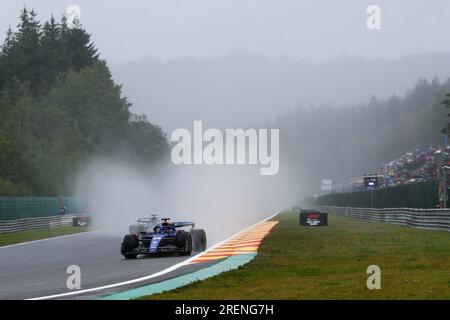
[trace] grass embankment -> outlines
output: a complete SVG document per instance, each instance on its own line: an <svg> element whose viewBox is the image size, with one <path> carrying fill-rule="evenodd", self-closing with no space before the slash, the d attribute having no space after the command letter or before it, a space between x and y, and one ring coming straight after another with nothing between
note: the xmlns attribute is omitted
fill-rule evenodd
<svg viewBox="0 0 450 320"><path fill-rule="evenodd" d="M55 237L65 235L83 232L87 231L89 229L83 227L64 226L66 227L45 228L26 231L7 233L0 233L0 247L3 246L25 242Z"/></svg>
<svg viewBox="0 0 450 320"><path fill-rule="evenodd" d="M376 223L333 215L329 216L329 226L316 228L298 226L298 214L286 212L275 218L281 220L261 245L258 256L250 263L238 269L174 290L157 295L142 297L146 299L450 299L450 232L422 230L383 223ZM378 265L381 269L381 290L369 290L366 286L368 275L365 271L369 265Z"/></svg>

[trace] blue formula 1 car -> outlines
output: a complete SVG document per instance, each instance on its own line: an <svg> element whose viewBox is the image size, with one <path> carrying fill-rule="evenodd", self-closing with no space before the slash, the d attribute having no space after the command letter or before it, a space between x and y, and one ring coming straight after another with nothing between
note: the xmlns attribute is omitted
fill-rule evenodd
<svg viewBox="0 0 450 320"><path fill-rule="evenodd" d="M178 253L181 255L191 255L191 251L204 251L207 245L206 238L206 232L202 229L195 229L195 223L191 222L170 222L168 218L163 218L161 223L158 223L158 218L154 215L150 218L146 218L138 219L137 224L130 226L130 230L129 234L125 235L121 247L121 254L127 259L135 259L139 254L148 255L162 253ZM190 228L189 232L181 229Z"/></svg>

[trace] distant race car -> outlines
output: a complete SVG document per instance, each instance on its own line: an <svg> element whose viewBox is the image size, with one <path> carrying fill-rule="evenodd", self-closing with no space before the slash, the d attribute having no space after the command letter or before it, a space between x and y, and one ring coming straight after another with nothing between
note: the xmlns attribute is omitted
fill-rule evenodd
<svg viewBox="0 0 450 320"><path fill-rule="evenodd" d="M161 253L178 253L181 255L191 255L191 251L203 251L207 248L206 233L203 229L195 229L195 223L191 222L170 222L168 218L158 219L155 214L150 218L142 218L137 220L137 224L129 226L129 234L125 235L121 247L121 254L127 259L134 259L141 254L147 255ZM190 228L190 230L181 230L181 228Z"/></svg>
<svg viewBox="0 0 450 320"><path fill-rule="evenodd" d="M87 227L91 225L91 217L89 216L76 216L78 217L73 217L72 222L73 226L76 227Z"/></svg>

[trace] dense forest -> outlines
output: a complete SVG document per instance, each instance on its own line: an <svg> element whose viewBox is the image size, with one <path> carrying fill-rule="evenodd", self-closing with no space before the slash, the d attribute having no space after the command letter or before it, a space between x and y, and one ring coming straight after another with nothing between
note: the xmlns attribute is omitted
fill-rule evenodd
<svg viewBox="0 0 450 320"><path fill-rule="evenodd" d="M20 14L20 20L16 31L8 30L0 54L0 196L11 195L46 195L71 194L71 180L92 157L119 157L124 160L149 164L154 163L168 151L168 142L161 128L150 123L144 115L137 115L130 112L130 104L121 92L121 87L114 82L106 62L99 58L99 54L88 33L82 28L68 28L64 17L58 22L52 17L43 24L37 20L35 11L24 8Z"/></svg>
<svg viewBox="0 0 450 320"><path fill-rule="evenodd" d="M445 93L450 92L450 79L442 83L436 79L431 80L419 79L415 86L403 97L393 96L385 101L373 97L365 104L349 106L338 106L329 105L304 107L300 106L278 118L273 127L280 128L282 155L300 167L299 180L305 181L304 185L309 192L320 190L320 179L331 178L338 184L347 178L375 172L382 164L390 161L405 153L416 149L423 150L433 146L442 146L447 142L442 130L447 124L446 116L448 111L443 104Z"/></svg>

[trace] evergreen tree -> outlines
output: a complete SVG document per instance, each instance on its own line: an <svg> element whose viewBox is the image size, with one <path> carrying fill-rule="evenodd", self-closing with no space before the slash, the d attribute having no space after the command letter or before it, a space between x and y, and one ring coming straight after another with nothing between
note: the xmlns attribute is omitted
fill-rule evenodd
<svg viewBox="0 0 450 320"><path fill-rule="evenodd" d="M447 108L450 109L450 93L446 93L445 95L445 99L443 100L441 104ZM450 122L447 122L446 126L440 131L449 137L450 135ZM450 113L449 114L448 112L447 117L450 117Z"/></svg>
<svg viewBox="0 0 450 320"><path fill-rule="evenodd" d="M64 16L61 21L61 34L64 48L64 52L67 58L68 67L72 68L76 71L80 71L82 68L91 66L98 61L99 53L98 55L97 50L94 45L90 38L91 37L82 27L70 29L67 26L66 18Z"/></svg>
<svg viewBox="0 0 450 320"><path fill-rule="evenodd" d="M11 53L17 61L14 70L14 74L20 81L29 83L32 94L37 95L39 92L39 84L41 80L42 70L42 65L40 45L41 27L40 23L36 19L36 14L33 10L29 11L24 7L20 16L20 22L16 36L16 42L12 47L12 51Z"/></svg>
<svg viewBox="0 0 450 320"><path fill-rule="evenodd" d="M1 64L2 84L2 89L14 76L20 81L28 84L33 94L36 95L39 93L39 84L41 80L42 71L40 43L41 29L40 23L36 19L36 14L33 10L29 11L24 7L20 15L20 22L18 25L18 31L14 34L8 30L6 41L2 49L2 57L3 63Z"/></svg>
<svg viewBox="0 0 450 320"><path fill-rule="evenodd" d="M63 74L64 70L64 50L62 42L61 35L60 25L56 21L52 15L49 21L45 22L43 28L43 32L41 41L42 63L43 69L45 70L44 75L44 80L46 88L49 89L53 84L56 80L59 75Z"/></svg>
<svg viewBox="0 0 450 320"><path fill-rule="evenodd" d="M9 27L6 34L6 38L1 48L0 59L0 91L3 89L9 76L10 72L8 69L8 67L10 64L9 58L11 57L11 49L15 40L14 37L11 27Z"/></svg>

